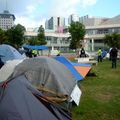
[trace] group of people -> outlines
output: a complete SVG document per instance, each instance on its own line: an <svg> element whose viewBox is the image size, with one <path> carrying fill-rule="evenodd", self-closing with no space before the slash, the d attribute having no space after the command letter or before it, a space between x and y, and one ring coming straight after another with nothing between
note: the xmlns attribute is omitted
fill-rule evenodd
<svg viewBox="0 0 120 120"><path fill-rule="evenodd" d="M110 48L109 53L109 57L110 55L109 60L113 61L112 62L112 68L116 68L117 66L117 57L118 51L116 47L112 47L114 48ZM98 62L102 62L103 57L102 54L102 49L100 47L97 52L98 58L97 57Z"/></svg>
<svg viewBox="0 0 120 120"><path fill-rule="evenodd" d="M109 52L110 58L109 58L112 62L112 68L116 68L117 66L117 61L118 51L116 47L112 47L114 48L110 48ZM100 47L97 52L97 60L98 62L102 62L103 57L105 57L103 53L103 51ZM82 57L86 57L86 54L84 48L81 48L80 55L80 59Z"/></svg>
<svg viewBox="0 0 120 120"><path fill-rule="evenodd" d="M35 50L27 49L29 50L25 50L27 51L25 52L27 57L32 58L33 57L37 57L38 53L38 52L39 51Z"/></svg>

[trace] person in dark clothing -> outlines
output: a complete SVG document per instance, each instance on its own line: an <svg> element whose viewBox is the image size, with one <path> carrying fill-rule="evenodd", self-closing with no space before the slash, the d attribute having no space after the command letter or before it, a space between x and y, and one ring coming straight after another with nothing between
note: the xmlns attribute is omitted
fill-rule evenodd
<svg viewBox="0 0 120 120"><path fill-rule="evenodd" d="M0 70L4 64L4 63L1 59L0 57Z"/></svg>
<svg viewBox="0 0 120 120"><path fill-rule="evenodd" d="M112 68L116 68L117 66L117 55L118 51L117 48L113 47L111 50L110 55L111 53L112 66Z"/></svg>
<svg viewBox="0 0 120 120"><path fill-rule="evenodd" d="M86 57L85 51L83 47L80 52L80 57Z"/></svg>

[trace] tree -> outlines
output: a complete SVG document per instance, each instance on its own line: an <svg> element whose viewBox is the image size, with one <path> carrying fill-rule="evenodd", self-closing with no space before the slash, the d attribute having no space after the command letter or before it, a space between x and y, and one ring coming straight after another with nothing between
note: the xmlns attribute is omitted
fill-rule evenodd
<svg viewBox="0 0 120 120"><path fill-rule="evenodd" d="M106 44L110 47L115 47L120 48L120 34L116 33L112 33L114 34L106 34L104 38L105 40L105 44Z"/></svg>
<svg viewBox="0 0 120 120"><path fill-rule="evenodd" d="M43 26L41 25L39 28L38 32L39 32L37 37L38 43L38 45L43 45L47 44L47 43L45 39L45 35Z"/></svg>
<svg viewBox="0 0 120 120"><path fill-rule="evenodd" d="M33 37L32 37L28 39L27 42L29 45L37 45L38 43L38 42L37 38Z"/></svg>
<svg viewBox="0 0 120 120"><path fill-rule="evenodd" d="M0 30L0 44L1 44L5 43L7 39L6 32L1 29Z"/></svg>
<svg viewBox="0 0 120 120"><path fill-rule="evenodd" d="M15 25L17 26L12 27L12 28L7 30L6 32L8 37L8 43L15 47L16 48L18 48L23 44L24 38L25 27L19 24Z"/></svg>
<svg viewBox="0 0 120 120"><path fill-rule="evenodd" d="M71 38L70 47L71 49L75 49L79 48L81 44L81 40L85 39L84 38L85 32L85 27L82 23L78 22L72 22L69 28L68 27L69 31L70 35L71 33Z"/></svg>

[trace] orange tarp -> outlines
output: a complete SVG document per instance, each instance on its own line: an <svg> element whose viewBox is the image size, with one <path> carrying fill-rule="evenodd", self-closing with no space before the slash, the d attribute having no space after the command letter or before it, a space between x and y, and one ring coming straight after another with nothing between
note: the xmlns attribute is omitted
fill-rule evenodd
<svg viewBox="0 0 120 120"><path fill-rule="evenodd" d="M85 77L91 68L92 67L88 67L84 66L86 67L82 66L74 66L74 67L80 74L81 75L84 77Z"/></svg>

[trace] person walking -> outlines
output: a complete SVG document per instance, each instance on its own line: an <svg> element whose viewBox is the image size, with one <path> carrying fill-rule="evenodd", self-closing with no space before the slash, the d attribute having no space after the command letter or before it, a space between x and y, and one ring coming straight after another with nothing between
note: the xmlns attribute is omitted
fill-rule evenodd
<svg viewBox="0 0 120 120"><path fill-rule="evenodd" d="M102 51L100 47L97 52L98 58L97 57L98 61L98 62L102 62Z"/></svg>
<svg viewBox="0 0 120 120"><path fill-rule="evenodd" d="M113 47L111 50L110 55L111 53L112 66L112 68L116 68L117 66L117 55L118 51L116 47Z"/></svg>

